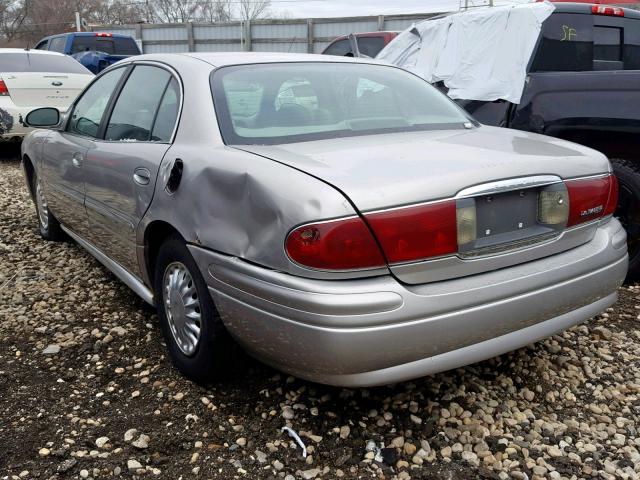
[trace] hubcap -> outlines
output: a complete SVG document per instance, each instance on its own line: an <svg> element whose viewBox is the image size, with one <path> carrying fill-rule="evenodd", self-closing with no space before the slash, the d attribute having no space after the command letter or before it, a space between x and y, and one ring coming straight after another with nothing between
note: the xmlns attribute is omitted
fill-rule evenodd
<svg viewBox="0 0 640 480"><path fill-rule="evenodd" d="M48 230L48 205L43 191L39 180L37 180L36 185L36 200L39 220L41 225L44 230Z"/></svg>
<svg viewBox="0 0 640 480"><path fill-rule="evenodd" d="M165 311L173 338L184 355L190 356L194 354L200 341L202 324L200 303L194 281L186 266L180 262L174 262L166 267L163 279L163 298Z"/></svg>

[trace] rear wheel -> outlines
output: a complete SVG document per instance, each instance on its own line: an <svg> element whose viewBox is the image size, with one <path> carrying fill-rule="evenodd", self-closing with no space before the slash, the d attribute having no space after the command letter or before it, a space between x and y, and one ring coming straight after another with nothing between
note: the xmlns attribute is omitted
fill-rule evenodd
<svg viewBox="0 0 640 480"><path fill-rule="evenodd" d="M185 375L198 382L204 383L227 378L233 373L237 373L242 362L242 356L239 349L226 330L221 320L199 269L181 237L175 235L168 238L161 246L158 254L155 271L155 290L158 316L167 346L174 365Z"/></svg>
<svg viewBox="0 0 640 480"><path fill-rule="evenodd" d="M619 183L619 197L617 209L615 214L627 231L627 239L629 255L629 268L627 278L628 282L640 278L640 166L634 161L623 159L611 159L614 171Z"/></svg>
<svg viewBox="0 0 640 480"><path fill-rule="evenodd" d="M49 209L46 197L37 173L34 173L32 180L32 190L34 194L35 205L38 219L39 232L43 239L54 241L59 241L64 239L65 235L58 221Z"/></svg>

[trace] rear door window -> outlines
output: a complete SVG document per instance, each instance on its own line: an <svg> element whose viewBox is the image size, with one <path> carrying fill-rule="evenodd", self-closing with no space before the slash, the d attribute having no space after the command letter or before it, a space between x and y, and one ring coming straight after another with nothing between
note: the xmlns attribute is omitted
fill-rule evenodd
<svg viewBox="0 0 640 480"><path fill-rule="evenodd" d="M624 23L624 30L623 34L624 44L623 54L624 68L628 70L640 70L640 19L625 18Z"/></svg>
<svg viewBox="0 0 640 480"><path fill-rule="evenodd" d="M105 139L111 141L134 142L151 141L151 134L161 101L171 79L171 73L161 68L143 65L135 67L122 90L114 106L106 131Z"/></svg>

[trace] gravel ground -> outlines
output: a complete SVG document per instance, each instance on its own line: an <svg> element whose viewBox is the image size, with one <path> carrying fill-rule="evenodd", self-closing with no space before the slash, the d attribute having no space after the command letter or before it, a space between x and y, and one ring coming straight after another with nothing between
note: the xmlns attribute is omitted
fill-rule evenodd
<svg viewBox="0 0 640 480"><path fill-rule="evenodd" d="M639 286L622 287L618 304L601 316L534 346L465 368L390 387L352 390L321 386L296 379L252 362L245 376L232 383L204 388L189 382L174 370L167 359L154 313L85 252L72 243L46 243L35 234L36 218L16 159L0 161L0 412L0 478L68 479L72 478L269 479L357 478L440 479L640 478L640 436L638 432L640 380ZM301 435L310 454L304 460L301 449L280 429L287 424Z"/></svg>

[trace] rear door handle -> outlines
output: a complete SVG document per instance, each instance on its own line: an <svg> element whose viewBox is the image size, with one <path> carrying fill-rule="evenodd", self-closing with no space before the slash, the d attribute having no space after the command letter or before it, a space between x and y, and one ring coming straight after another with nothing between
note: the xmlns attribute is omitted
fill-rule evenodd
<svg viewBox="0 0 640 480"><path fill-rule="evenodd" d="M148 185L150 182L151 175L150 171L146 168L142 167L139 167L134 170L133 178L136 183L140 185Z"/></svg>

